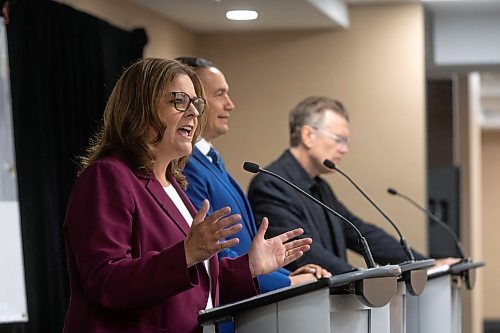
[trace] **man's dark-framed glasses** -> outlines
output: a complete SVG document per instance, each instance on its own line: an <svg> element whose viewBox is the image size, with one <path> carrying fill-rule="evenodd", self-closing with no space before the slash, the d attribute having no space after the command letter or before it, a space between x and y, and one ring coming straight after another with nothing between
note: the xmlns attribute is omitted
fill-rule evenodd
<svg viewBox="0 0 500 333"><path fill-rule="evenodd" d="M183 92L171 92L172 100L169 102L173 103L176 110L183 112L187 111L192 103L198 112L200 116L204 113L206 106L206 100L202 97L198 97L190 98L188 94Z"/></svg>

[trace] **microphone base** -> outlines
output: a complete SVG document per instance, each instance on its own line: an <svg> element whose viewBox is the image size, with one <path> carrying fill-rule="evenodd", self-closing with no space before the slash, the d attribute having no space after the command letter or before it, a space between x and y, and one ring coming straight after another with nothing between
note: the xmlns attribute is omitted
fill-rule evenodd
<svg viewBox="0 0 500 333"><path fill-rule="evenodd" d="M425 288L428 279L427 276L427 268L433 267L435 260L433 259L425 259L427 260L407 261L399 264L402 271L401 280L404 281L408 290L411 295L417 296L421 294Z"/></svg>

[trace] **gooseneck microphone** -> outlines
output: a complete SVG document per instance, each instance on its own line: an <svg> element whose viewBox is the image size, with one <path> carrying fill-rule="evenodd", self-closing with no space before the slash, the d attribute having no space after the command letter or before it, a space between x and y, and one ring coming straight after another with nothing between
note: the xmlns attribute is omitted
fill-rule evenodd
<svg viewBox="0 0 500 333"><path fill-rule="evenodd" d="M356 226L346 218L311 195L303 190L299 187L281 176L277 174L265 169L261 169L257 164L250 162L244 162L243 167L246 171L253 173L257 173L261 172L269 175L280 180L296 190L311 200L350 225L355 231L358 235L363 249L363 256L366 264L368 268L374 268L378 265L376 265L367 242L364 237Z"/></svg>
<svg viewBox="0 0 500 333"><path fill-rule="evenodd" d="M390 195L398 196L404 199L409 202L423 212L428 216L448 233L452 238L459 252L461 257L464 261L468 261L468 257L466 256L463 248L460 241L454 231L444 222L432 213L407 196L399 192L392 188L388 188L387 191Z"/></svg>
<svg viewBox="0 0 500 333"><path fill-rule="evenodd" d="M323 163L326 167L330 169L335 170L347 179L377 210L392 226L396 231L399 237L401 245L409 261L415 261L414 255L406 240L397 226L372 200L352 179L335 165L335 163L328 159L325 159Z"/></svg>

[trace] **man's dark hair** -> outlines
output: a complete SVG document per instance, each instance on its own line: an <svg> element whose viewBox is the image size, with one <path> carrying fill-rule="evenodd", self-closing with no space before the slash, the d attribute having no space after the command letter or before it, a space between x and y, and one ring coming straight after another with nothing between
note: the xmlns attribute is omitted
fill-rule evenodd
<svg viewBox="0 0 500 333"><path fill-rule="evenodd" d="M174 59L176 60L191 67L195 69L201 68L205 68L216 67L214 63L207 59L199 57L178 57Z"/></svg>

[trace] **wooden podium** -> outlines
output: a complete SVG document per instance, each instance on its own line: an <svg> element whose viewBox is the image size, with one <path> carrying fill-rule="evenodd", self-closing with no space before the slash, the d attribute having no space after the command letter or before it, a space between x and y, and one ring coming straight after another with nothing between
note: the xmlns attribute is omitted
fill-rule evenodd
<svg viewBox="0 0 500 333"><path fill-rule="evenodd" d="M385 266L358 270L334 276L314 282L280 289L227 305L203 311L199 314L199 322L203 325L204 333L213 333L217 322L233 320L237 333L304 333L346 332L353 333L388 333L390 325L390 311L387 305L397 291L397 281L402 272L400 266L394 265Z"/></svg>
<svg viewBox="0 0 500 333"><path fill-rule="evenodd" d="M473 288L475 280L475 270L485 265L484 261L464 261L464 262L436 271L429 270L427 286L420 296L409 296L407 300L407 316L406 333L461 333L461 322L462 318L461 307L461 293L464 283L468 290Z"/></svg>

